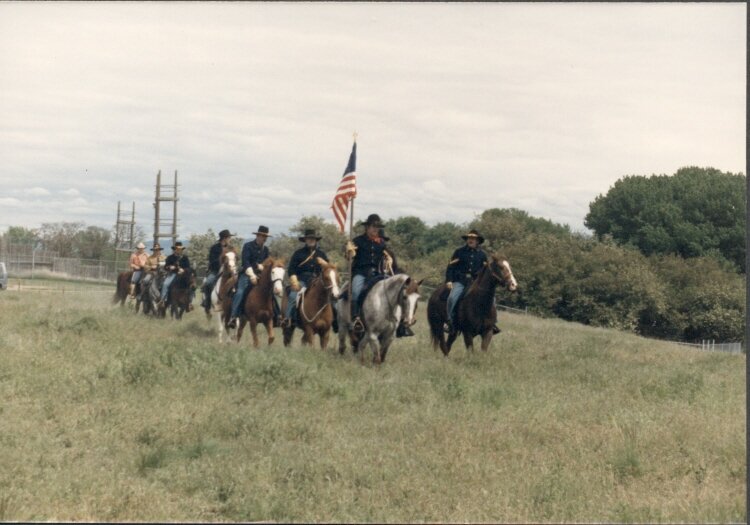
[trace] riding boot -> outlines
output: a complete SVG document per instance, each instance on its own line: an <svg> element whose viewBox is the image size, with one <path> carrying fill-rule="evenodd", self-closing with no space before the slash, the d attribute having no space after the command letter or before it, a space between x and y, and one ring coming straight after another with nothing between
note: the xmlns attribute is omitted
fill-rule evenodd
<svg viewBox="0 0 750 525"><path fill-rule="evenodd" d="M131 301L131 303L135 296L135 289L136 285L134 283L130 283L128 291L129 301Z"/></svg>
<svg viewBox="0 0 750 525"><path fill-rule="evenodd" d="M332 326L331 324L334 333L338 333L338 327L339 329L337 317L334 310L334 315L332 321Z"/></svg>
<svg viewBox="0 0 750 525"><path fill-rule="evenodd" d="M495 323L492 328L492 332L493 334L497 334L501 333L501 330Z"/></svg>

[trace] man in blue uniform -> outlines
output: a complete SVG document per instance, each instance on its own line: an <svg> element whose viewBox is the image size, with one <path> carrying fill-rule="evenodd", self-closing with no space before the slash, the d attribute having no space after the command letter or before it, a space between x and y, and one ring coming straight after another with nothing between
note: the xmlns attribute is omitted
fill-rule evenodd
<svg viewBox="0 0 750 525"><path fill-rule="evenodd" d="M226 228L219 233L219 240L210 248L208 256L208 264L207 275L204 281L202 289L204 297L202 304L202 308L209 309L211 306L211 293L216 282L221 268L221 258L223 251L228 245L232 235Z"/></svg>
<svg viewBox="0 0 750 525"><path fill-rule="evenodd" d="M352 295L351 299L353 327L355 331L361 332L365 329L360 317L360 311L363 297L362 293L367 285L368 290L375 282L394 272L393 263L393 258L382 235L384 226L378 214L371 214L363 224L366 228L364 233L347 242L346 249L347 260L352 260L352 278L351 285ZM409 336L414 335L410 328L400 323L397 329L397 337Z"/></svg>
<svg viewBox="0 0 750 525"><path fill-rule="evenodd" d="M159 306L166 306L169 289L172 283L177 276L179 274L190 268L190 262L188 256L182 252L184 248L181 241L177 241L172 247L173 253L165 259L165 268L167 275L162 285L160 302ZM192 304L188 304L188 311L192 311ZM192 293L191 295L191 303L192 301Z"/></svg>
<svg viewBox="0 0 750 525"><path fill-rule="evenodd" d="M462 237L467 244L455 250L446 269L446 285L450 292L447 302L447 307L449 320L447 328L449 332L455 331L456 321L456 305L487 260L487 255L479 246L484 242L484 238L474 229ZM493 325L493 333L499 333L500 329Z"/></svg>
<svg viewBox="0 0 750 525"><path fill-rule="evenodd" d="M269 257L269 252L268 247L264 246L266 239L270 236L268 227L261 225L255 233L255 239L244 244L241 259L242 264L232 304L231 318L229 324L230 328L235 328L243 307L246 296L252 286L257 284L258 278L262 269L262 262Z"/></svg>
<svg viewBox="0 0 750 525"><path fill-rule="evenodd" d="M319 247L318 242L322 237L317 235L314 229L306 229L303 235L298 238L300 242L305 242L304 246L294 252L288 266L288 272L290 283L290 292L289 292L286 316L282 324L285 327L293 324L296 316L296 304L297 296L300 290L307 287L313 278L321 273L321 268L316 259L319 257L328 262L329 260L325 252Z"/></svg>

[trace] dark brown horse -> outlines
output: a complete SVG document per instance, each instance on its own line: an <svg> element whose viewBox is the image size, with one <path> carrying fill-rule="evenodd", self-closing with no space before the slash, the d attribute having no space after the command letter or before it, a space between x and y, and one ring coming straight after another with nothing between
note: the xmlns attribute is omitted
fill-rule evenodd
<svg viewBox="0 0 750 525"><path fill-rule="evenodd" d="M123 307L128 296L129 286L133 271L125 271L119 273L116 282L116 290L112 300L113 304L117 304L119 302L121 307Z"/></svg>
<svg viewBox="0 0 750 525"><path fill-rule="evenodd" d="M516 291L517 284L507 259L501 255L492 254L456 307L456 330L450 333L446 342L443 327L448 320L447 305L449 290L445 285L436 288L429 300L427 310L433 348L439 347L447 357L452 345L459 333L462 333L467 350L473 351L473 339L479 334L482 338L481 350L486 351L494 334L492 330L497 318L497 311L494 305L495 290L498 285L505 286L511 291Z"/></svg>
<svg viewBox="0 0 750 525"><path fill-rule="evenodd" d="M190 303L191 292L195 287L195 279L193 269L187 268L178 274L170 286L168 296L168 302L170 306L170 315L178 320L181 320L183 313L187 310Z"/></svg>
<svg viewBox="0 0 750 525"><path fill-rule="evenodd" d="M221 259L221 269L216 284L211 292L211 301L212 309L216 318L219 332L219 342L223 342L226 335L226 340L229 341L228 330L228 323L231 317L231 311L232 301L238 278L237 273L238 269L237 264L237 253L233 248L230 250L226 250Z"/></svg>
<svg viewBox="0 0 750 525"><path fill-rule="evenodd" d="M331 301L337 299L340 293L336 266L318 257L316 261L321 269L321 274L312 279L305 291L298 295L298 307L296 311L296 317L283 331L284 337L283 341L285 346L289 346L292 340L295 327L300 326L304 332L302 339L302 345L313 345L315 334L319 336L321 349L326 350L328 344L334 313Z"/></svg>
<svg viewBox="0 0 750 525"><path fill-rule="evenodd" d="M255 348L259 348L259 341L257 333L257 324L265 324L268 335L268 345L272 344L274 340L273 319L274 321L273 295L281 296L283 289L282 283L285 271L283 260L269 257L262 264L263 268L257 282L248 293L244 303L244 311L240 318L240 322L237 334L237 341L240 341L245 324L249 322Z"/></svg>

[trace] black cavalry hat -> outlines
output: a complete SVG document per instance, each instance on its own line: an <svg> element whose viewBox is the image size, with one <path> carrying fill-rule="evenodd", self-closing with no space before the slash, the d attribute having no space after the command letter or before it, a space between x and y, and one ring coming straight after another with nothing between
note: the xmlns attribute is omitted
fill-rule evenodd
<svg viewBox="0 0 750 525"><path fill-rule="evenodd" d="M476 229L471 229L467 234L462 236L462 239L467 240L469 239L467 238L477 238L478 244L482 244L485 240L484 237L479 234Z"/></svg>
<svg viewBox="0 0 750 525"><path fill-rule="evenodd" d="M177 241L171 248L173 250L174 250L179 247L183 247L183 243L181 241Z"/></svg>
<svg viewBox="0 0 750 525"><path fill-rule="evenodd" d="M237 235L230 233L230 231L226 229L225 229L219 232L219 239L221 240L227 238L235 237Z"/></svg>
<svg viewBox="0 0 750 525"><path fill-rule="evenodd" d="M367 227L371 225L379 228L383 228L384 226L380 217L376 214L370 214L367 218L367 220L362 224Z"/></svg>
<svg viewBox="0 0 750 525"><path fill-rule="evenodd" d="M260 227L259 225L258 231L254 232L255 235L263 235L268 237L273 236L269 234L269 230L267 226L265 226L261 225Z"/></svg>
<svg viewBox="0 0 750 525"><path fill-rule="evenodd" d="M152 247L151 251L154 252L158 250L160 251L161 249L161 247L159 243L154 243Z"/></svg>
<svg viewBox="0 0 750 525"><path fill-rule="evenodd" d="M299 241L303 242L308 238L315 238L316 242L322 239L322 236L317 235L316 231L313 229L305 229L303 235L299 237L298 236Z"/></svg>

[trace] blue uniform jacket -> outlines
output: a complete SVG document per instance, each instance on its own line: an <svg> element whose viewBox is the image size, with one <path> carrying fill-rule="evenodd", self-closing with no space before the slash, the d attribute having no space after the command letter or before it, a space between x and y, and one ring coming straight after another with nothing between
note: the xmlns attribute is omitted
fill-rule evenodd
<svg viewBox="0 0 750 525"><path fill-rule="evenodd" d="M262 263L265 259L269 257L269 250L265 245L260 246L253 240L244 244L242 251L242 267L241 269L243 273L251 266L258 277L260 272L258 268L258 264Z"/></svg>
<svg viewBox="0 0 750 525"><path fill-rule="evenodd" d="M323 250L318 247L311 249L305 246L294 252L288 266L288 273L289 277L296 275L298 279L303 281L309 285L310 280L321 272L320 266L315 259L319 257L326 261L329 261L328 257Z"/></svg>
<svg viewBox="0 0 750 525"><path fill-rule="evenodd" d="M466 284L475 278L477 274L487 260L487 254L480 248L473 249L465 245L455 250L453 254L446 270L446 282L459 282Z"/></svg>
<svg viewBox="0 0 750 525"><path fill-rule="evenodd" d="M352 241L357 248L356 254L352 261L352 271L353 275L361 274L367 277L381 272L381 264L386 247L385 241L381 239L379 243L368 238L365 233L354 238Z"/></svg>
<svg viewBox="0 0 750 525"><path fill-rule="evenodd" d="M219 241L210 247L208 258L208 272L217 274L220 270L221 266L221 256L223 251L223 247Z"/></svg>
<svg viewBox="0 0 750 525"><path fill-rule="evenodd" d="M178 256L175 252L166 258L165 263L165 267L174 266L178 266L184 269L190 269L190 264L189 259L187 255ZM177 270L169 270L170 273L175 273Z"/></svg>

